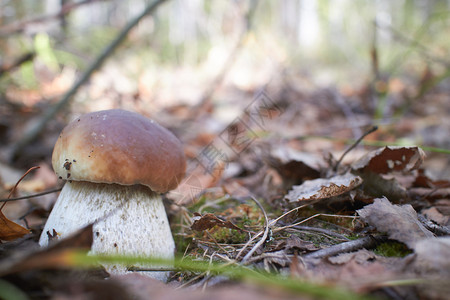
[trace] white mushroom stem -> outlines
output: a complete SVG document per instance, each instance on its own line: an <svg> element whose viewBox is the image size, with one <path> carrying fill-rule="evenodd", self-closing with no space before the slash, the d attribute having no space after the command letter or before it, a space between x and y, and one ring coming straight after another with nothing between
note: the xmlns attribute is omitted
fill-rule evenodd
<svg viewBox="0 0 450 300"><path fill-rule="evenodd" d="M95 254L113 254L156 257L167 259L173 259L175 246L166 214L160 195L153 192L148 188L143 186L125 186L114 184L105 184L73 181L65 184L43 230L39 243L42 247L48 245L48 232L52 233L54 228L59 238L66 237L90 223L96 222L93 228L93 235L94 239L91 252ZM105 265L106 270L111 274L123 274L127 272L126 267L121 265ZM153 278L163 281L167 280L168 272L153 272L142 272Z"/></svg>

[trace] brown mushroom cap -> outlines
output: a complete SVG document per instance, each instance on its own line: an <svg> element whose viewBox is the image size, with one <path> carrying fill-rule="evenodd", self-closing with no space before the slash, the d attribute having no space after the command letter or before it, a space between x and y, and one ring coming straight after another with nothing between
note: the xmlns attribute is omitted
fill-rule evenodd
<svg viewBox="0 0 450 300"><path fill-rule="evenodd" d="M124 185L142 184L147 186L156 192L166 192L176 187L184 176L186 165L183 149L180 141L169 131L152 120L135 113L118 109L94 112L86 114L68 124L61 133L55 145L52 157L52 162L55 173L61 178L66 180L85 181L100 183L114 183Z"/></svg>

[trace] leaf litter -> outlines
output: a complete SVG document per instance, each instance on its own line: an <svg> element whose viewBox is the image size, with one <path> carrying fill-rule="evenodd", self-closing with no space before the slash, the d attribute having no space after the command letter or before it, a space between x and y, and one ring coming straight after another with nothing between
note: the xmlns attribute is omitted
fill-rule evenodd
<svg viewBox="0 0 450 300"><path fill-rule="evenodd" d="M361 177L357 176L348 173L344 175L337 175L330 178L326 179L321 178L312 180L305 181L302 185L296 186L290 191L286 197L287 200L291 202L298 201L319 200L334 197L350 191L359 186L363 182Z"/></svg>
<svg viewBox="0 0 450 300"><path fill-rule="evenodd" d="M193 222L192 226L191 224L191 229L197 231L201 231L213 228L215 226L224 227L240 231L244 231L243 230L232 223L232 222L228 221L224 221L220 219L212 213L208 213L203 215L197 214L194 213Z"/></svg>
<svg viewBox="0 0 450 300"><path fill-rule="evenodd" d="M379 198L374 199L374 203L366 206L362 209L356 211L366 223L375 227L380 232L386 233L390 238L404 243L413 250L416 244L416 243L423 239L435 237L433 233L425 228L425 227L418 219L417 214L413 207L408 204L400 206L391 204L387 198Z"/></svg>
<svg viewBox="0 0 450 300"><path fill-rule="evenodd" d="M271 212L269 226L273 234L246 262L255 268L271 272L290 273L299 278L303 278L323 284L340 285L359 293L370 293L378 290L388 282L418 276L426 277L435 274L445 277L450 275L445 271L448 240L438 238L421 223L415 209L409 204L400 205L392 204L386 197L373 199L373 203L355 211L361 218L349 218L360 225L338 222L340 214L323 219L319 215L316 221L301 213L306 208L308 215L320 208L313 204L319 201L325 203L337 195L353 202L358 200L357 193L364 193L364 180L359 176L348 172L342 175L336 175L329 178L305 179L303 184L293 187L285 196L291 205L296 202L296 207L284 217L277 217ZM184 238L192 242L186 249L193 255L209 256L209 253L215 253L216 259L228 261L235 259L239 260L237 253L243 250L246 254L254 247L262 228L262 220L260 208L251 205L245 197L230 197L209 206L206 192L202 210L208 209L216 212L199 213L195 212L189 217L190 227L184 234ZM93 233L87 227L82 234L78 234L61 249L57 247L29 254L7 267L3 265L0 276L8 280L11 272L19 275L31 271L62 269L66 270L75 267L70 260L70 254L81 246L84 250L90 248L85 238ZM413 250L414 258L402 257L385 257L374 254L371 250L379 244L385 234L391 239L405 244ZM135 286L126 279L114 276L110 284L112 289L117 289L125 295L135 295L135 291L129 291ZM210 276L202 276L187 280L182 272L175 272L172 279L185 280L187 285L200 285L210 286ZM291 223L303 223L302 219L325 232L322 236L312 232L284 225ZM352 234L357 236L357 240L341 243L331 238L335 234L348 235L349 231L343 230L350 225ZM79 285L81 290L92 290L87 281L79 280L71 286ZM102 272L88 275L92 280L100 280L108 275ZM65 295L59 284L54 287L56 294ZM403 172L413 172L409 166L405 162ZM282 172L279 166L272 165L278 172ZM208 233L205 235L198 235L193 232ZM364 223L372 226L366 229ZM138 277L138 281L147 279ZM216 211L221 206L222 212ZM160 288L167 293L167 288Z"/></svg>
<svg viewBox="0 0 450 300"><path fill-rule="evenodd" d="M350 153L346 158L347 165L340 167L344 172L336 172L324 153L344 146L332 141L302 139L302 135L321 134L335 134L336 128L348 121L332 103L318 103L330 93L319 89L310 94L300 93L297 87L288 85L273 98L278 100L272 107L283 107L283 113L264 125L271 126L250 132L247 136L259 137L220 164L222 168L210 173L197 163L176 195L168 193L166 201L179 256L224 264L278 275L284 281L294 280L296 287L305 282L314 282L319 290L329 292L320 298L332 298L343 288L354 292L353 296L375 295L395 299L410 298L441 299L448 294L448 286L439 283L450 280L448 261L448 231L450 211L448 181L426 175L421 165L425 158L420 147L383 147L370 152L359 160ZM119 299L147 299L150 295L155 299L196 299L200 298L251 299L295 299L300 295L290 293L295 287L284 288L250 283L216 273L174 269L168 286L136 273L104 279L109 276L104 270L80 270L68 254L79 250L88 251L89 227L61 248L37 249L37 239L42 227L29 227L31 234L0 244L0 281L8 281L31 295L41 295L51 298L89 297ZM205 146L220 138L221 126L207 111L193 117L189 112L190 106L183 105L163 111L155 118L177 120L171 128L185 139L187 157L193 162L198 162L198 155ZM388 247L393 239L411 248L410 252L389 256L378 254L377 247L386 243ZM388 130L383 130L378 137L382 140L389 140ZM320 121L332 115L341 116L327 123ZM301 299L315 298L303 290ZM253 196L263 204L259 207L250 200ZM45 222L46 214L40 214L41 224ZM349 127L335 136L350 132ZM339 206L329 205L338 198ZM239 107L238 100L228 105ZM187 123L196 125L185 129ZM303 111L314 112L305 116ZM22 219L29 221L30 214Z"/></svg>

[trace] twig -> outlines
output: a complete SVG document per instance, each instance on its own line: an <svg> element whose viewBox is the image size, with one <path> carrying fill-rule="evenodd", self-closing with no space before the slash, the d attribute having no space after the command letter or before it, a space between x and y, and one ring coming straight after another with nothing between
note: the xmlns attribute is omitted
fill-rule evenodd
<svg viewBox="0 0 450 300"><path fill-rule="evenodd" d="M375 131L378 129L378 126L374 126L371 128L366 132L359 138L344 152L336 163L333 169L334 169L335 173L337 171L340 164L345 156L346 155L358 145L366 136Z"/></svg>
<svg viewBox="0 0 450 300"><path fill-rule="evenodd" d="M207 231L205 231L208 236L218 248L222 250L224 253L228 253L228 251L222 247L212 235Z"/></svg>
<svg viewBox="0 0 450 300"><path fill-rule="evenodd" d="M304 231L311 231L320 233L333 237L346 241L349 241L349 239L343 235L335 232L334 231L323 228L319 228L308 226L294 225L296 226L291 226L291 228Z"/></svg>
<svg viewBox="0 0 450 300"><path fill-rule="evenodd" d="M204 277L206 272L201 272L201 273L185 282L175 288L176 289L181 289L194 284L193 283L193 282L203 277L203 275Z"/></svg>
<svg viewBox="0 0 450 300"><path fill-rule="evenodd" d="M19 179L15 185L11 190L8 196L8 198L10 198L14 192L21 181L32 171L40 168L39 166L35 166L33 167L32 167ZM6 202L4 202L0 208L0 212L3 209L6 204Z"/></svg>
<svg viewBox="0 0 450 300"><path fill-rule="evenodd" d="M421 214L418 214L418 218L421 223L429 230L439 236L445 236L450 235L450 229L448 226L444 226L437 224L436 224Z"/></svg>
<svg viewBox="0 0 450 300"><path fill-rule="evenodd" d="M270 222L270 226L272 226L274 225L280 220L286 216L298 210L310 205L314 204L320 200L314 200L312 201L307 203L300 206L294 208L283 214L277 218L273 220Z"/></svg>
<svg viewBox="0 0 450 300"><path fill-rule="evenodd" d="M338 254L350 252L363 248L374 248L378 243L387 239L388 238L383 236L381 237L368 236L357 240L346 242L336 245L307 254L302 256L304 258L322 258L334 256Z"/></svg>
<svg viewBox="0 0 450 300"><path fill-rule="evenodd" d="M317 217L322 216L345 218L350 218L354 219L358 217L354 216L352 216L338 215L328 214L318 213L303 220L293 224L288 225L274 229L274 232L282 231L282 230L296 226L297 226L310 220Z"/></svg>
<svg viewBox="0 0 450 300"><path fill-rule="evenodd" d="M64 96L61 100L48 110L35 126L23 134L23 138L14 145L11 151L11 158L16 158L23 148L35 139L44 128L47 122L53 118L71 99L82 85L86 83L95 70L101 67L104 62L124 40L128 34L139 22L142 18L151 13L161 4L167 0L156 0L145 8L142 13L137 16L127 24L119 34L102 52L91 66L84 72L82 76Z"/></svg>
<svg viewBox="0 0 450 300"><path fill-rule="evenodd" d="M287 252L283 250L279 250L281 251L273 252L269 252L263 253L257 256L254 256L249 259L247 263L249 264L269 258L270 259L276 258L277 259L282 259L290 262L292 260L291 257L293 255L287 254Z"/></svg>
<svg viewBox="0 0 450 300"><path fill-rule="evenodd" d="M271 221L270 222L268 226L270 228L278 222L278 221L291 213L296 211L304 207L312 204L318 201L319 200L316 200L314 201L295 208L283 214L277 218ZM266 231L260 231L260 232L252 237L239 252L236 257L236 259L239 258L243 251L247 248L250 243Z"/></svg>
<svg viewBox="0 0 450 300"><path fill-rule="evenodd" d="M62 188L58 188L58 189L49 190L44 192L39 193L25 196L19 197L14 198L0 199L0 203L2 202L6 202L22 200L27 199L43 196L44 195L58 192L62 190Z"/></svg>
<svg viewBox="0 0 450 300"><path fill-rule="evenodd" d="M264 209L257 199L252 196L251 198L258 206L262 211L264 215L265 221L265 229L262 237L243 258L242 261L243 264L247 262L248 260L259 247L261 247L266 240L268 236L269 230L269 224L267 215ZM241 250L240 254L243 251Z"/></svg>

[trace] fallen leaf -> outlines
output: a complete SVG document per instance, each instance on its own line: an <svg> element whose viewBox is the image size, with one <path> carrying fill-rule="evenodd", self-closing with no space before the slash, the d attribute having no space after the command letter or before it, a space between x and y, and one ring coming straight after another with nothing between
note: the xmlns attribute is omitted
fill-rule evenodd
<svg viewBox="0 0 450 300"><path fill-rule="evenodd" d="M298 264L306 265L306 269L302 275L312 281L318 282L331 283L346 287L359 292L367 292L368 290L377 289L380 281L394 279L395 269L393 271L392 266L398 264L400 258L383 257L376 255L372 252L364 249L348 253L342 253L335 256L318 259L305 258Z"/></svg>
<svg viewBox="0 0 450 300"><path fill-rule="evenodd" d="M339 175L332 177L328 179L317 179L306 181L302 184L297 186L293 186L293 189L287 194L286 199L290 202L302 201L311 200L316 200L328 198L340 195L353 189L358 186L362 183L361 177L357 176L348 173L344 175Z"/></svg>
<svg viewBox="0 0 450 300"><path fill-rule="evenodd" d="M125 287L133 299L141 300L141 299L164 300L204 300L208 299L223 300L266 300L283 299L287 300L292 299L310 299L314 298L303 294L293 294L286 290L279 289L269 285L259 285L246 282L231 282L227 280L209 288L206 281L201 290L190 288L180 288L176 289L171 286L143 275L134 273L111 277L111 281L115 281ZM215 282L212 278L209 282Z"/></svg>
<svg viewBox="0 0 450 300"><path fill-rule="evenodd" d="M293 250L307 251L309 252L319 250L320 248L314 245L314 243L309 241L305 241L296 235L292 234L286 239L284 249L286 250L290 250L295 249Z"/></svg>
<svg viewBox="0 0 450 300"><path fill-rule="evenodd" d="M397 202L403 199L407 199L408 195L407 191L404 187L400 185L396 178L384 178L383 175L368 171L369 172L358 173L363 179L364 183L362 186L364 193L373 197L386 197L392 201Z"/></svg>
<svg viewBox="0 0 450 300"><path fill-rule="evenodd" d="M445 215L438 210L439 209L435 207L431 207L426 209L425 209L421 212L425 217L433 222L442 226L446 226L450 225L450 215Z"/></svg>
<svg viewBox="0 0 450 300"><path fill-rule="evenodd" d="M343 256L351 257L350 260L342 264L340 268L338 268L338 282L357 292L366 292L371 290L378 289L378 282L385 280L394 279L393 273L388 270L386 265L376 260L376 256L364 249L355 253L343 254Z"/></svg>
<svg viewBox="0 0 450 300"><path fill-rule="evenodd" d="M450 287L448 283L450 282L450 236L444 237L421 239L414 247L415 255L413 260L407 264L407 270L416 275L415 276L422 279L423 283L416 286L417 294L416 299L449 299Z"/></svg>
<svg viewBox="0 0 450 300"><path fill-rule="evenodd" d="M77 254L81 251L89 251L91 248L93 240L93 235L92 224L89 224L72 235L53 244L46 248L28 254L17 261L2 261L0 276L27 271L27 270L58 269L70 268L78 265L78 261L74 258L74 254Z"/></svg>
<svg viewBox="0 0 450 300"><path fill-rule="evenodd" d="M320 177L320 170L324 168L325 163L317 156L307 153L298 151L285 145L282 145L272 149L266 159L269 165L279 172L279 174L283 177L284 181L292 182L289 187L295 184L300 183L306 179L314 179Z"/></svg>
<svg viewBox="0 0 450 300"><path fill-rule="evenodd" d="M367 250L368 249L362 249L357 251L348 253L342 253L335 256L333 256L325 258L329 263L336 265L342 265L347 263L353 260L360 264L365 264L363 263L371 262L375 260L377 256L372 252Z"/></svg>
<svg viewBox="0 0 450 300"><path fill-rule="evenodd" d="M431 202L433 202L440 199L449 199L450 197L450 188L438 188L440 189L434 188L435 189L427 188L423 188L417 187L419 188L412 188L408 189L408 192L418 198L422 198L427 200Z"/></svg>
<svg viewBox="0 0 450 300"><path fill-rule="evenodd" d="M434 237L434 234L425 228L418 219L417 214L413 207L409 204L400 206L398 205L392 205L386 197L375 199L373 204L368 205L361 209L357 210L357 212L365 222L372 226L376 227L378 231L387 233L390 238L404 243L411 249L413 249L418 241L425 238L430 238Z"/></svg>
<svg viewBox="0 0 450 300"><path fill-rule="evenodd" d="M0 240L11 241L21 237L29 233L31 232L29 230L14 222L10 220L0 211Z"/></svg>
<svg viewBox="0 0 450 300"><path fill-rule="evenodd" d="M450 187L450 181L446 180L433 180L428 176L425 174L425 170L421 168L422 169L419 169L416 177L413 183L414 188L415 187L430 188L434 189L437 188L443 188Z"/></svg>
<svg viewBox="0 0 450 300"><path fill-rule="evenodd" d="M232 222L228 221L224 221L220 219L213 214L212 213L208 213L203 215L204 216L198 215L194 216L194 221L191 227L192 230L201 231L210 229L214 227L215 226L224 227L241 231L242 232L243 230L232 223Z"/></svg>
<svg viewBox="0 0 450 300"><path fill-rule="evenodd" d="M97 299L120 300L125 300L138 299L130 292L117 280L105 280L102 278L92 278L83 274L88 279L81 280L77 278L72 278L66 275L65 280L62 284L60 283L52 294L51 299L65 300L82 299Z"/></svg>
<svg viewBox="0 0 450 300"><path fill-rule="evenodd" d="M421 273L437 273L446 276L450 276L450 237L440 237L438 238L433 238L423 239L417 242L414 248L416 255L414 263L414 268Z"/></svg>
<svg viewBox="0 0 450 300"><path fill-rule="evenodd" d="M410 171L418 168L425 157L423 150L418 147L408 147L386 146L386 147L377 149L377 150L370 152L356 162L352 164L352 169L359 172L366 172L368 171L380 174L384 174L396 171Z"/></svg>

